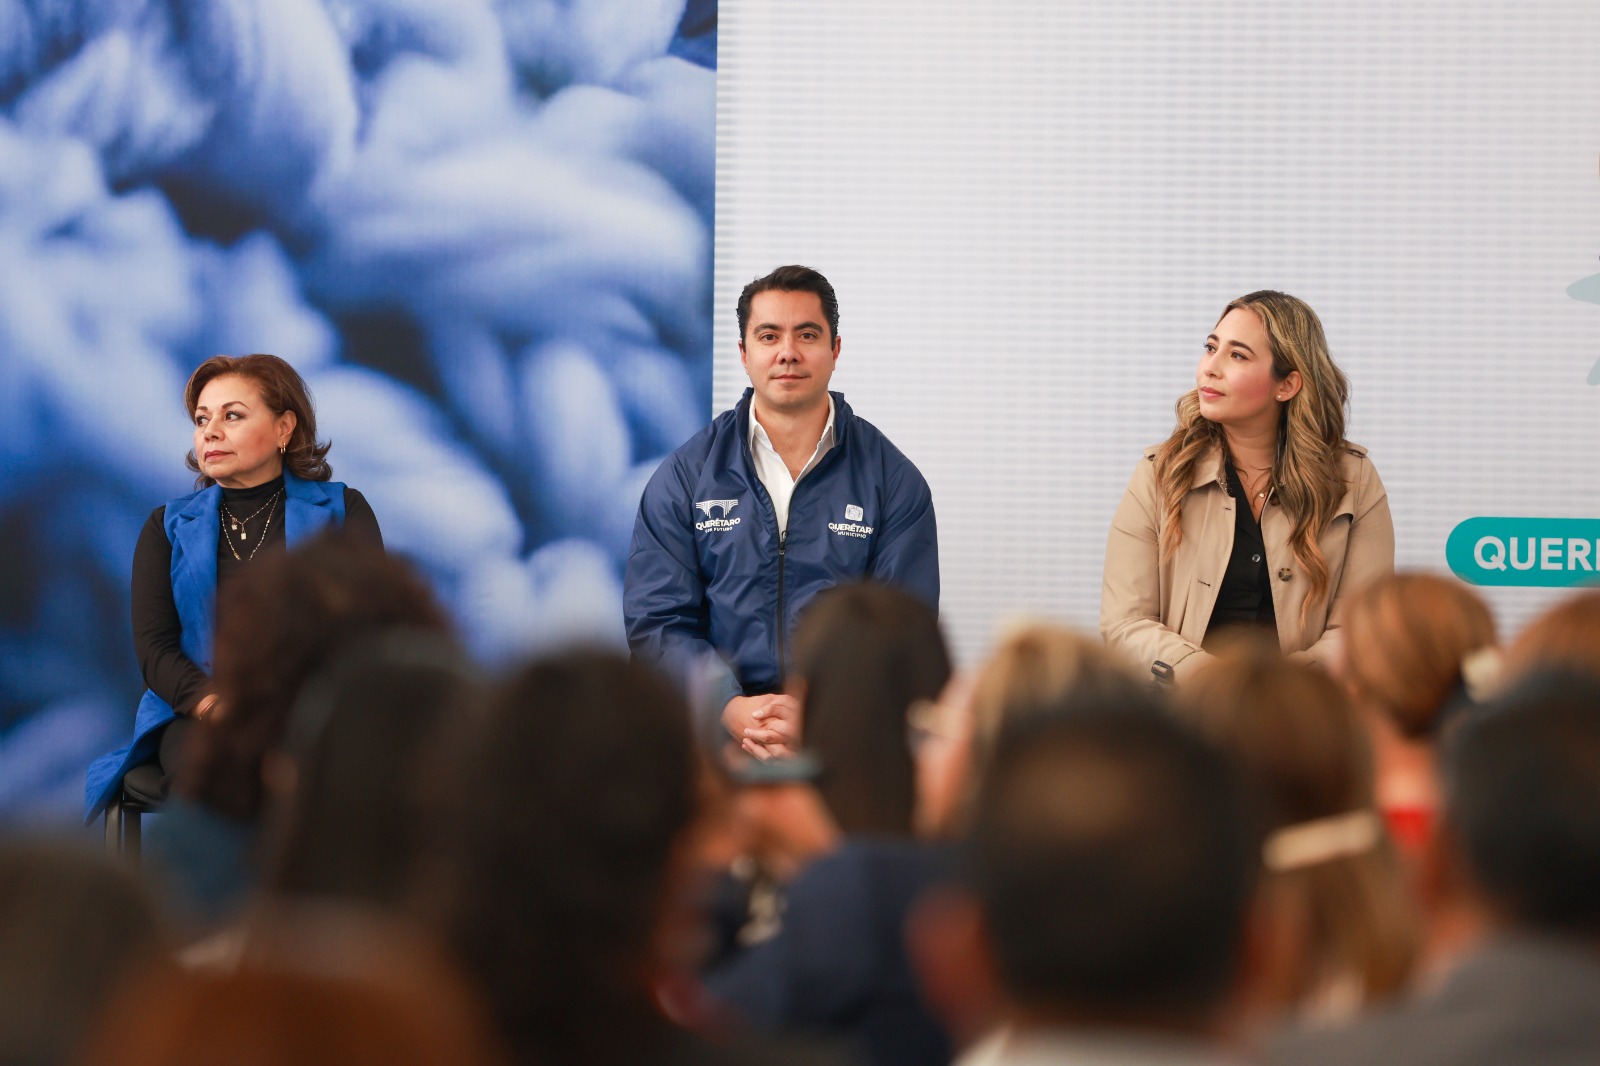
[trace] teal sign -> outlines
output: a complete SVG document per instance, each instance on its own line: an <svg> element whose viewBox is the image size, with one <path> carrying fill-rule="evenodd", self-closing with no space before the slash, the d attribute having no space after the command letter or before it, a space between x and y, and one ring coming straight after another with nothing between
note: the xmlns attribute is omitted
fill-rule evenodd
<svg viewBox="0 0 1600 1066"><path fill-rule="evenodd" d="M1563 587L1600 583L1600 518L1473 517L1459 523L1451 533L1446 544L1446 558L1451 571L1468 583L1484 586Z"/></svg>

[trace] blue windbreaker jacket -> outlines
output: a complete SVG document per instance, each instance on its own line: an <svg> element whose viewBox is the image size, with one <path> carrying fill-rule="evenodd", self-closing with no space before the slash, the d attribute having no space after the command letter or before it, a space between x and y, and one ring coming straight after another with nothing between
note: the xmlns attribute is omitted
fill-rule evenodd
<svg viewBox="0 0 1600 1066"><path fill-rule="evenodd" d="M698 677L718 710L728 697L777 691L782 685L788 642L799 614L817 592L850 579L870 578L906 588L938 610L939 578L935 516L928 485L918 470L878 429L856 415L835 391L835 446L794 487L785 541L780 544L773 504L756 473L749 447L750 388L740 402L665 459L644 489L626 566L624 602L628 639L635 656L658 665L685 684Z"/></svg>

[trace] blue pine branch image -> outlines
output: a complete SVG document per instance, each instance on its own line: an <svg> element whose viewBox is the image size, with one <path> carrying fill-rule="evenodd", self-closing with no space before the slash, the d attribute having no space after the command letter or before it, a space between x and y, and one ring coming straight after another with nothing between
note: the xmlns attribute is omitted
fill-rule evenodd
<svg viewBox="0 0 1600 1066"><path fill-rule="evenodd" d="M1573 282L1567 289L1568 295L1577 300L1596 304L1600 304L1600 272ZM1600 385L1600 359L1598 359L1588 374L1588 383L1592 386Z"/></svg>
<svg viewBox="0 0 1600 1066"><path fill-rule="evenodd" d="M124 739L142 686L130 636L130 568L137 532L154 507L192 488L182 385L209 355L269 351L294 363L312 387L335 478L363 491L379 517L388 546L421 566L479 658L491 664L573 638L621 644L620 573L639 490L658 460L709 419L716 4L696 0L0 0L0 470L0 819L65 819L80 805L84 766Z"/></svg>
<svg viewBox="0 0 1600 1066"><path fill-rule="evenodd" d="M1600 304L1600 272L1574 282L1565 290L1573 298L1581 301ZM1591 386L1600 385L1600 360L1597 360L1588 375L1588 382Z"/></svg>

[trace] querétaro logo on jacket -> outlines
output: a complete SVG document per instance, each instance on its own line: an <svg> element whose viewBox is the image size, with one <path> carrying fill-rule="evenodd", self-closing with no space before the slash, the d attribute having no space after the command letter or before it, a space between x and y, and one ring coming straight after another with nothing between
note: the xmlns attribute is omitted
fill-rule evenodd
<svg viewBox="0 0 1600 1066"><path fill-rule="evenodd" d="M845 523L829 523L828 528L835 534L860 538L865 538L871 535L874 531L872 526L861 524L864 519L864 510L860 505L850 504L844 508Z"/></svg>
<svg viewBox="0 0 1600 1066"><path fill-rule="evenodd" d="M715 499L695 502L694 506L707 517L703 520L695 522L695 530L715 532L730 530L740 524L741 519L737 517L729 517L731 513L739 504L739 499ZM713 511L719 512L721 517L713 517Z"/></svg>

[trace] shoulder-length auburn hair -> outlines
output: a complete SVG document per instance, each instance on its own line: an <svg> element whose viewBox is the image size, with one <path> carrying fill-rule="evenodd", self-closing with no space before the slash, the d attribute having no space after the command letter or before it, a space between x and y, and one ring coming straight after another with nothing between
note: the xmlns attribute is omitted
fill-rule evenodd
<svg viewBox="0 0 1600 1066"><path fill-rule="evenodd" d="M1408 740L1436 738L1443 712L1457 690L1465 687L1464 666L1470 655L1497 647L1496 626L1489 606L1479 594L1456 578L1421 572L1398 572L1378 579L1355 591L1345 606L1344 680L1355 701L1388 717Z"/></svg>
<svg viewBox="0 0 1600 1066"><path fill-rule="evenodd" d="M277 416L289 411L295 413L296 421L283 457L284 468L302 480L329 481L333 471L325 459L332 443L317 441L314 403L306 383L290 364L275 355L258 353L242 356L217 355L206 360L192 374L185 388L185 405L192 422L202 389L214 378L235 373L255 383L265 404ZM191 448L186 457L187 467L197 473L196 489L206 488L215 482L201 471L195 452Z"/></svg>
<svg viewBox="0 0 1600 1066"><path fill-rule="evenodd" d="M1600 677L1600 589L1589 588L1574 592L1538 616L1520 632L1507 648L1501 685L1507 687L1539 671L1572 671Z"/></svg>
<svg viewBox="0 0 1600 1066"><path fill-rule="evenodd" d="M1305 302L1281 292L1261 290L1231 301L1217 321L1235 309L1247 309L1261 320L1269 335L1273 377L1280 382L1298 370L1303 383L1297 394L1285 402L1280 412L1278 446L1271 477L1275 498L1293 520L1288 546L1310 581L1310 592L1302 607L1302 616L1328 593L1329 569L1318 541L1346 489L1340 467L1349 390L1347 378L1331 359L1320 318ZM1155 472L1163 503L1159 539L1164 560L1172 558L1182 538L1181 513L1198 463L1214 448L1226 448L1222 425L1202 417L1197 390L1190 390L1176 404L1177 426L1155 454Z"/></svg>

